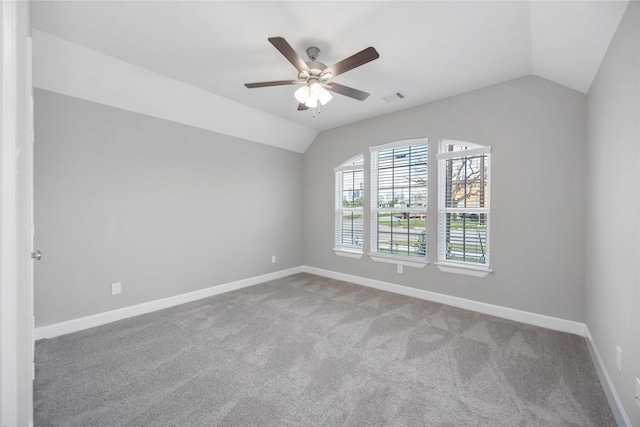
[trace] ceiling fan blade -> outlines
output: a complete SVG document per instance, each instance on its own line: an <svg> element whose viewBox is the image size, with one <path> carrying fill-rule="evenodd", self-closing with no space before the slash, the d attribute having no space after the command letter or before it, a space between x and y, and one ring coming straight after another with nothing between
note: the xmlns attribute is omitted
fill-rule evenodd
<svg viewBox="0 0 640 427"><path fill-rule="evenodd" d="M300 83L298 80L283 80L281 81L260 82L254 83L247 83L244 85L248 88L256 88L273 86L288 85Z"/></svg>
<svg viewBox="0 0 640 427"><path fill-rule="evenodd" d="M308 110L309 106L308 108L305 104L301 103L298 106L297 110L300 111Z"/></svg>
<svg viewBox="0 0 640 427"><path fill-rule="evenodd" d="M325 86L327 90L336 93L352 98L362 101L366 99L370 94L353 88L342 85L332 82L330 82Z"/></svg>
<svg viewBox="0 0 640 427"><path fill-rule="evenodd" d="M379 58L378 52L373 47L369 47L331 66L324 70L323 74L330 72L333 78L334 77L345 72Z"/></svg>
<svg viewBox="0 0 640 427"><path fill-rule="evenodd" d="M305 62L295 51L288 43L284 38L280 37L272 37L267 39L287 59L298 71L309 70L309 69Z"/></svg>

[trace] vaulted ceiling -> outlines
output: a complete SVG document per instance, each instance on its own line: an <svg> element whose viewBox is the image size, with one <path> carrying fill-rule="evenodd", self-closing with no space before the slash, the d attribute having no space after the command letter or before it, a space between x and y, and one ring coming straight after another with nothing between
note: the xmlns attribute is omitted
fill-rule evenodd
<svg viewBox="0 0 640 427"><path fill-rule="evenodd" d="M316 2L130 1L33 1L32 6L32 24L35 29L223 97L227 99L313 130L317 132L527 75L533 74L586 93L590 86L627 5L628 1L526 1L508 2L394 1ZM297 86L281 86L247 90L245 82L297 79L297 71L266 39L274 36L283 36L302 58L310 45L320 47L322 63L331 65L369 46L374 46L380 54L379 59L336 77L334 81L371 93L370 97L362 102L338 95L313 118L311 111L297 111L297 102L292 95ZM389 100L396 91L403 93L406 98Z"/></svg>

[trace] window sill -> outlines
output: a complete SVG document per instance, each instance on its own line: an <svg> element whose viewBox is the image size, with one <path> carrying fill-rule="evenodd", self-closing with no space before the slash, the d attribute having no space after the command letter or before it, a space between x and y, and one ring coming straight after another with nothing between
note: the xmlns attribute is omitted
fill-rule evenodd
<svg viewBox="0 0 640 427"><path fill-rule="evenodd" d="M440 270L444 272L464 275L476 277L485 277L493 272L489 267L480 267L450 263L436 262L435 264Z"/></svg>
<svg viewBox="0 0 640 427"><path fill-rule="evenodd" d="M408 259L404 257L399 257L382 255L374 253L370 253L369 256L373 261L393 264L400 265L417 268L424 268L428 264L428 260L414 260Z"/></svg>
<svg viewBox="0 0 640 427"><path fill-rule="evenodd" d="M356 259L360 259L363 255L362 251L359 251L354 249L338 248L334 248L333 251L337 256L352 258Z"/></svg>

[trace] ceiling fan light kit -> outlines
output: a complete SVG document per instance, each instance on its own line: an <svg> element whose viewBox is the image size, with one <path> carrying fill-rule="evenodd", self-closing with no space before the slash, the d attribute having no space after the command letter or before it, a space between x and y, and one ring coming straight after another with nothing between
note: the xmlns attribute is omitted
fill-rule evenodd
<svg viewBox="0 0 640 427"><path fill-rule="evenodd" d="M316 108L319 101L321 105L324 105L332 99L332 95L318 82L315 81L309 84L309 82L295 91L294 96L298 102L309 108Z"/></svg>
<svg viewBox="0 0 640 427"><path fill-rule="evenodd" d="M298 111L317 108L319 102L323 106L331 100L332 96L329 91L362 101L368 97L369 93L334 83L328 83L329 79L378 58L379 54L372 46L352 56L329 67L317 60L320 54L320 49L314 46L308 48L306 52L309 59L308 63L302 60L283 37L273 37L268 39L280 52L298 71L298 80L287 80L244 84L248 88L253 88L297 84L303 83L303 86L295 91L294 96L299 103Z"/></svg>

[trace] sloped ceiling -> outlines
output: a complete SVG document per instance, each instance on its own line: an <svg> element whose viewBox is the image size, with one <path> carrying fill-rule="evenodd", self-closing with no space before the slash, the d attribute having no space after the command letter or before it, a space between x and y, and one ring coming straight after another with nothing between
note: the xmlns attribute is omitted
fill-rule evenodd
<svg viewBox="0 0 640 427"><path fill-rule="evenodd" d="M584 93L588 91L628 3L624 1L439 2L435 1L280 2L136 1L33 1L32 6L32 24L41 39L53 36L181 83L214 96L220 108L237 109L245 120L238 120L237 126L248 126L255 112L262 119L271 117L282 126L271 126L270 133L290 122L300 134L301 144L293 150L302 152L318 132L530 74L545 78ZM283 36L303 58L307 46L317 46L322 51L320 61L331 65L369 46L374 46L380 54L379 59L335 78L336 82L372 93L363 103L338 95L313 118L311 111L299 112L293 94L295 86L246 89L245 82L296 79L296 70L266 39L273 36ZM39 57L46 54L34 36L34 82L41 85L51 64ZM390 102L384 98L401 91L406 98Z"/></svg>

